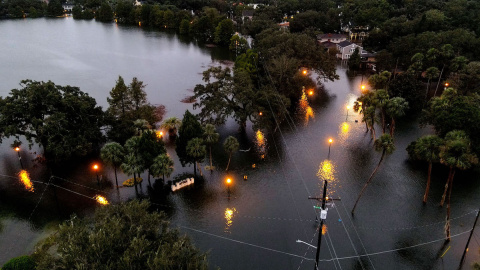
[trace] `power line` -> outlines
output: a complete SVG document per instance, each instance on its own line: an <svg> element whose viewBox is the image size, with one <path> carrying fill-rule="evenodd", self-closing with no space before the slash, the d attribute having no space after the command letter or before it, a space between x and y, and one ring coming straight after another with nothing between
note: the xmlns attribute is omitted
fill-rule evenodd
<svg viewBox="0 0 480 270"><path fill-rule="evenodd" d="M46 184L45 188L42 193L39 199L39 200L31 213L28 219L28 221L30 221L34 213L38 207L49 185L52 178L53 177L50 177L47 184Z"/></svg>
<svg viewBox="0 0 480 270"><path fill-rule="evenodd" d="M313 261L314 259L309 258L291 253L286 252L266 247L241 241L214 234L203 231L188 227L184 226L179 226L179 227L193 231L211 236L238 243L258 248L278 253L303 259L304 260L306 260Z"/></svg>

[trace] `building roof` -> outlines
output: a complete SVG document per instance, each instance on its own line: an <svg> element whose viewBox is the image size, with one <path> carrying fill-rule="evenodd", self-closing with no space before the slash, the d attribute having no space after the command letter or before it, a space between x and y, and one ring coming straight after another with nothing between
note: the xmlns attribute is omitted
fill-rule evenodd
<svg viewBox="0 0 480 270"><path fill-rule="evenodd" d="M254 10L243 10L242 12L242 16L247 17L253 17L254 13Z"/></svg>
<svg viewBox="0 0 480 270"><path fill-rule="evenodd" d="M346 47L352 44L354 44L348 41L343 41L337 44L338 45L341 47Z"/></svg>
<svg viewBox="0 0 480 270"><path fill-rule="evenodd" d="M317 37L317 39L338 39L345 38L346 40L347 36L343 34L330 33L326 33L328 34L319 34Z"/></svg>
<svg viewBox="0 0 480 270"><path fill-rule="evenodd" d="M327 41L325 42L320 42L321 45L327 48L331 48L336 47L337 44L332 42Z"/></svg>
<svg viewBox="0 0 480 270"><path fill-rule="evenodd" d="M289 27L289 22L283 22L281 23L277 24L282 27Z"/></svg>

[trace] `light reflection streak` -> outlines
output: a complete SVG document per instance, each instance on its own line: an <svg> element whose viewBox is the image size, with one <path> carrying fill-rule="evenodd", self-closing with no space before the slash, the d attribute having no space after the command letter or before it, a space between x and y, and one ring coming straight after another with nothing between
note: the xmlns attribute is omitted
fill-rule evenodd
<svg viewBox="0 0 480 270"><path fill-rule="evenodd" d="M344 142L348 139L350 131L350 125L346 122L344 122L340 124L339 128L338 137L340 142Z"/></svg>
<svg viewBox="0 0 480 270"><path fill-rule="evenodd" d="M266 149L267 151L266 145L267 141L264 134L259 130L257 130L255 137L255 144L257 152L259 153L261 158L264 159L266 155Z"/></svg>
<svg viewBox="0 0 480 270"><path fill-rule="evenodd" d="M226 226L225 227L225 232L231 233L230 232L229 230L233 223L233 218L235 213L237 212L235 208L229 209L231 208L226 208L224 216L226 221L225 222Z"/></svg>
<svg viewBox="0 0 480 270"><path fill-rule="evenodd" d="M323 187L323 182L325 179L328 183L327 190L327 196L330 197L335 193L337 189L338 181L335 175L336 173L336 167L332 162L331 160L327 159L320 163L319 168L317 173L317 177L322 181L319 181L319 187L322 191Z"/></svg>
<svg viewBox="0 0 480 270"><path fill-rule="evenodd" d="M315 115L313 110L309 105L309 103L306 95L304 89L302 89L302 95L299 101L298 114L300 114L301 115L303 119L304 125L307 125L311 117L312 120L313 119Z"/></svg>
<svg viewBox="0 0 480 270"><path fill-rule="evenodd" d="M26 190L32 192L34 192L33 184L32 183L29 176L28 172L25 170L21 170L18 175L20 179L20 180L24 185Z"/></svg>

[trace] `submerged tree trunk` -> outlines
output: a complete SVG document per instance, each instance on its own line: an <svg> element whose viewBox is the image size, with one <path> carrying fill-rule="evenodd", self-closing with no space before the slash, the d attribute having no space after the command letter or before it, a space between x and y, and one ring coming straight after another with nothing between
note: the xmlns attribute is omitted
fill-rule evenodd
<svg viewBox="0 0 480 270"><path fill-rule="evenodd" d="M454 170L452 165L450 168L449 175L446 182L444 192L442 196L441 203L440 201L440 206L443 207L446 197L447 192L448 190L450 179L454 173Z"/></svg>
<svg viewBox="0 0 480 270"><path fill-rule="evenodd" d="M197 178L196 170L197 172L196 167L196 161L194 161L194 178Z"/></svg>
<svg viewBox="0 0 480 270"><path fill-rule="evenodd" d="M226 169L227 172L228 170L231 159L232 153L230 153L228 163Z"/></svg>
<svg viewBox="0 0 480 270"><path fill-rule="evenodd" d="M211 145L209 146L209 150L210 154L209 152L210 164L210 170L213 171L212 162L212 154Z"/></svg>
<svg viewBox="0 0 480 270"><path fill-rule="evenodd" d="M119 188L117 174L116 167L114 164L114 170L115 176L116 184L117 190Z"/></svg>
<svg viewBox="0 0 480 270"><path fill-rule="evenodd" d="M375 142L376 138L376 134L375 129L372 125L371 130L372 134L372 138Z"/></svg>
<svg viewBox="0 0 480 270"><path fill-rule="evenodd" d="M148 175L147 179L148 179L149 186L151 186L150 177L150 169L148 169Z"/></svg>
<svg viewBox="0 0 480 270"><path fill-rule="evenodd" d="M138 195L138 190L137 186L136 173L134 173L134 185L136 194Z"/></svg>
<svg viewBox="0 0 480 270"><path fill-rule="evenodd" d="M384 158L386 152L385 148L382 153L381 159L380 160L376 167L362 189L359 195L351 212L352 216L353 215L356 207L359 201L367 187L373 178L373 177L376 173L380 165Z"/></svg>
<svg viewBox="0 0 480 270"><path fill-rule="evenodd" d="M438 90L438 89L440 82L445 66L445 64L444 64L441 71L438 81L437 86L435 90L433 98L434 97L435 97Z"/></svg>
<svg viewBox="0 0 480 270"><path fill-rule="evenodd" d="M392 116L391 121L390 131L390 135L393 139L394 135L395 125L395 120Z"/></svg>
<svg viewBox="0 0 480 270"><path fill-rule="evenodd" d="M447 205L447 213L445 229L446 231L446 241L450 241L451 240L450 231L450 221L451 203L451 195L453 187L453 180L455 172L454 170L450 178L449 190L448 194Z"/></svg>
<svg viewBox="0 0 480 270"><path fill-rule="evenodd" d="M385 126L386 128L385 119L385 113L383 108L381 109L382 125L382 134L385 134Z"/></svg>
<svg viewBox="0 0 480 270"><path fill-rule="evenodd" d="M430 86L430 79L431 81L430 77L428 80L426 93L424 105L426 103L428 96L428 94Z"/></svg>
<svg viewBox="0 0 480 270"><path fill-rule="evenodd" d="M429 162L428 172L426 188L423 198L423 203L426 204L428 196L431 180L431 174L432 166L432 162Z"/></svg>

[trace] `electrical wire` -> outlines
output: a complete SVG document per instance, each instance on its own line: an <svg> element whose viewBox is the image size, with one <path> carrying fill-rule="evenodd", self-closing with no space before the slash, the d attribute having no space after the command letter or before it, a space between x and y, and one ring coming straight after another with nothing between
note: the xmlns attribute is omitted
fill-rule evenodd
<svg viewBox="0 0 480 270"><path fill-rule="evenodd" d="M39 199L39 200L31 213L28 219L28 221L30 221L34 213L38 207L40 203L41 202L46 190L47 190L49 185L52 178L53 177L50 177L47 184L46 184L45 188L42 193Z"/></svg>

